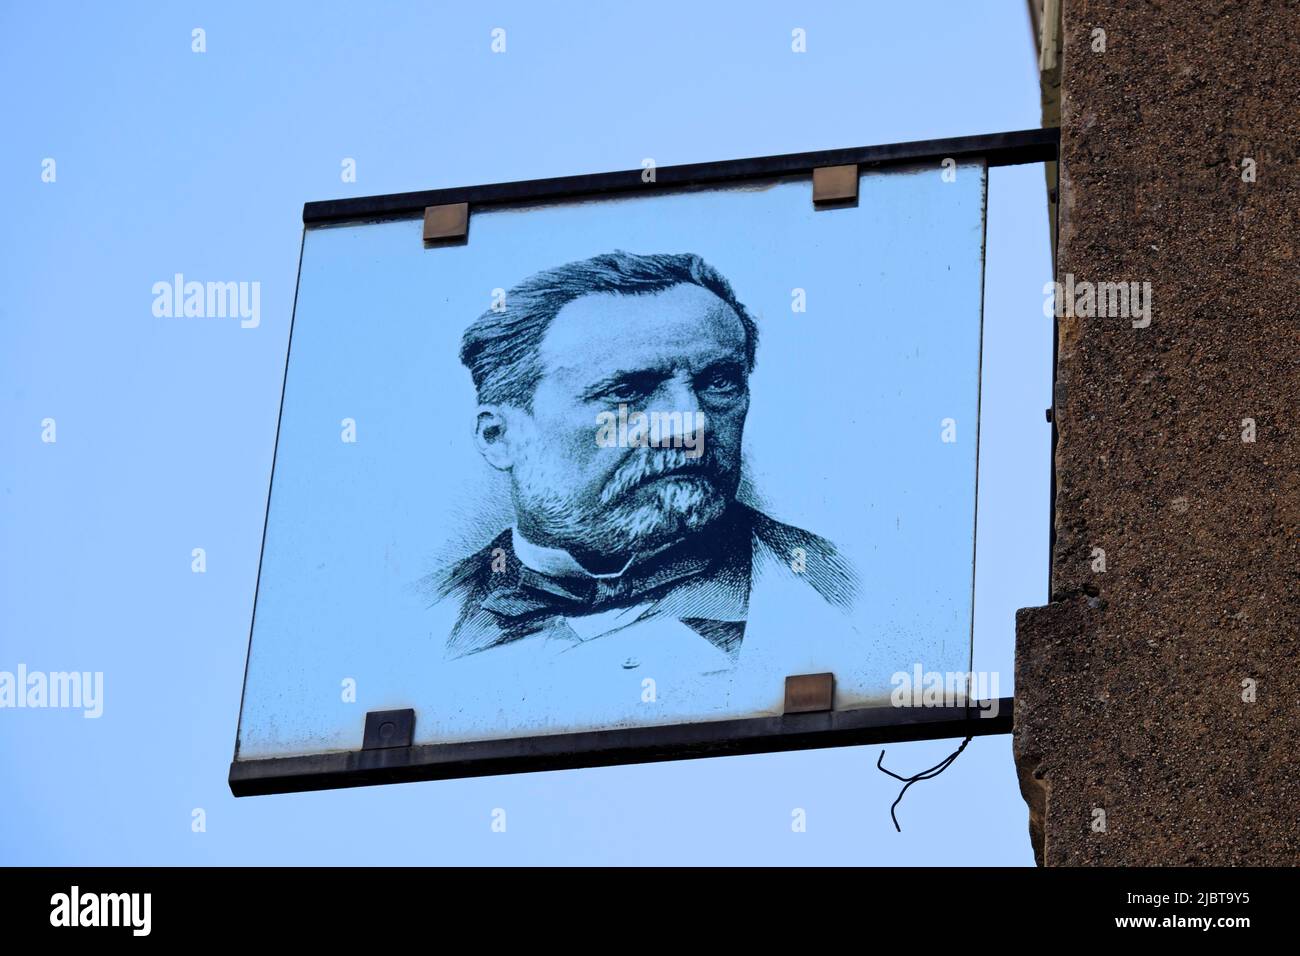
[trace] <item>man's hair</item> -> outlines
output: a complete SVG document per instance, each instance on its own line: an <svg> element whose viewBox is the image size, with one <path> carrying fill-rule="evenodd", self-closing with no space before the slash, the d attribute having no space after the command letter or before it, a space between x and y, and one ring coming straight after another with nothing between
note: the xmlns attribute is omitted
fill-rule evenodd
<svg viewBox="0 0 1300 956"><path fill-rule="evenodd" d="M757 341L757 326L747 309L738 301L727 279L694 253L637 255L618 250L536 273L507 292L503 310L487 310L464 332L460 353L461 362L469 369L481 404L509 404L531 410L532 397L543 372L537 355L543 336L563 305L588 294L611 293L630 295L653 294L683 283L697 285L714 293L737 313L745 330L747 368L753 370Z"/></svg>

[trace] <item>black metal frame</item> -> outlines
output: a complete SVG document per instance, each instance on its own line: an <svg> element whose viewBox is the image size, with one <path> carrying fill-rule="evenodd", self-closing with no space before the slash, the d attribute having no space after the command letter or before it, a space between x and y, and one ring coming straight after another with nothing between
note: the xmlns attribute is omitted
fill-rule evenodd
<svg viewBox="0 0 1300 956"><path fill-rule="evenodd" d="M882 707L503 739L340 752L232 762L229 778L230 789L236 797L417 781L722 756L1009 733L1013 723L1013 698L998 699L996 716L980 717L975 704L965 707Z"/></svg>
<svg viewBox="0 0 1300 956"><path fill-rule="evenodd" d="M983 717L974 707L880 707L584 732L240 760L237 751L228 773L233 795L242 796L496 774L905 741L1010 733L1013 728L1013 698L1002 698L995 717ZM1034 129L1021 131L657 168L654 182L642 182L642 169L617 172L306 203L302 214L305 227L419 217L427 206L469 202L471 215L475 207L601 197L622 193L654 193L741 181L811 173L816 167L853 164L870 168L981 158L991 167L1051 161L1058 158L1059 129ZM268 492L262 547L264 551L271 496ZM289 361L287 351L281 399L281 412Z"/></svg>
<svg viewBox="0 0 1300 956"><path fill-rule="evenodd" d="M474 206L562 200L627 192L653 192L774 176L807 173L818 167L854 164L869 168L955 159L984 158L989 167L1043 162L1056 159L1060 132L1054 128L779 155L759 158L657 167L654 182L643 182L641 168L623 171L305 203L302 222L308 226L337 223L418 217L429 206L466 202Z"/></svg>

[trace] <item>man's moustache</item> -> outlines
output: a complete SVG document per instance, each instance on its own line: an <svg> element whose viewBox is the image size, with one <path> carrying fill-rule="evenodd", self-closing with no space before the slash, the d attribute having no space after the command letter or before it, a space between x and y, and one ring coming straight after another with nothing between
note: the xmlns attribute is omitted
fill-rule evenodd
<svg viewBox="0 0 1300 956"><path fill-rule="evenodd" d="M716 476L716 466L710 455L690 456L682 449L667 449L641 455L621 466L605 486L600 495L601 503L608 503L634 489L640 485L670 472L688 470L700 477L710 479Z"/></svg>

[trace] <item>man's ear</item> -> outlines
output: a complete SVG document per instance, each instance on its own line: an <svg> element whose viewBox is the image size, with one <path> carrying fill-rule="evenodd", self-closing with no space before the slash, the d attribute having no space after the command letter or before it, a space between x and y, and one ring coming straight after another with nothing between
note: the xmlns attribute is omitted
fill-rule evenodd
<svg viewBox="0 0 1300 956"><path fill-rule="evenodd" d="M514 433L517 429L511 427L514 416L507 407L494 405L482 405L477 408L475 435L475 442L480 452L488 463L499 470L508 470L513 467L515 459L515 443L519 436Z"/></svg>

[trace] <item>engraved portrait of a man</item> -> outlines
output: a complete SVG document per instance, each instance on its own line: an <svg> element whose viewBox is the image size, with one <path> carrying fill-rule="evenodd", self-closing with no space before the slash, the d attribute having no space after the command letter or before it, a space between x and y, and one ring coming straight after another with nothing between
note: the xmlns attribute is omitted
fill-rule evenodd
<svg viewBox="0 0 1300 956"><path fill-rule="evenodd" d="M850 564L828 539L778 520L753 505L742 481L742 446L758 345L758 325L725 278L696 254L639 254L615 251L541 271L508 290L503 301L479 316L464 332L460 354L476 388L475 446L489 465L507 475L515 523L505 528L483 528L478 548L424 581L435 603L454 602L456 618L447 640L447 657L460 658L530 641L559 656L619 636L620 659L637 660L637 640L661 644L665 633L698 646L723 669L743 658L751 592L761 571L799 581L798 590L832 608L848 611L859 583Z"/></svg>

